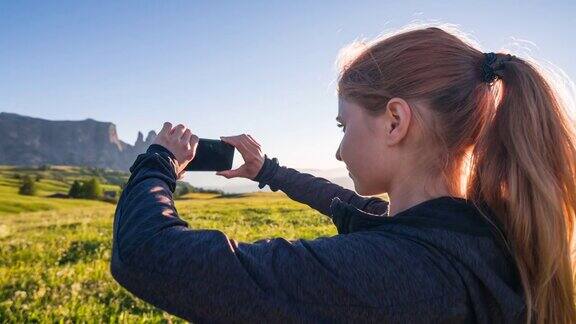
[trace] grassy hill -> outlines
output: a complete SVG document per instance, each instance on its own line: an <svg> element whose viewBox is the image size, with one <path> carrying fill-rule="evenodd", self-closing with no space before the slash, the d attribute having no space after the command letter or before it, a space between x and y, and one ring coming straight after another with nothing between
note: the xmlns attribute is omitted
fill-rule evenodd
<svg viewBox="0 0 576 324"><path fill-rule="evenodd" d="M99 177L103 183L103 190L116 191L120 189L120 184L128 179L128 175L124 173L115 171L106 171L98 169L68 166L47 166L39 168L31 168L8 166L0 166L0 215L4 214L46 210L54 210L86 207L103 206L107 204L101 201L78 199L48 198L49 194L62 193L67 194L71 185L74 180L87 180L92 177ZM26 175L34 177L40 176L41 180L37 182L38 192L37 196L24 196L18 194L18 189L21 183L20 178Z"/></svg>
<svg viewBox="0 0 576 324"><path fill-rule="evenodd" d="M115 205L106 202L76 199L45 198L48 195L59 192L65 193L74 179L84 179L94 176L94 172L86 169L69 167L52 167L48 170L20 169L1 167L0 172L0 322L74 322L78 321L101 322L182 322L177 318L169 315L137 299L113 281L109 271L112 223ZM264 238L276 237L313 239L319 236L331 236L337 233L330 219L305 205L293 201L281 192L260 192L251 194L225 195L202 193L190 193L176 201L176 206L182 217L187 220L192 228L219 229L235 240L250 242ZM37 198L17 195L19 180L14 178L15 173L31 173L42 172L44 178L38 184L40 190ZM106 184L108 189L118 188L117 184Z"/></svg>

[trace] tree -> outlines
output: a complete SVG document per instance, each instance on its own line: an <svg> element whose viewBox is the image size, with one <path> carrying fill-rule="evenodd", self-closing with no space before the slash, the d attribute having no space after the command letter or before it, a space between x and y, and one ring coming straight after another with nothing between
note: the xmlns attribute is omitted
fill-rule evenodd
<svg viewBox="0 0 576 324"><path fill-rule="evenodd" d="M49 164L43 164L39 166L38 169L38 170L45 171L49 170L51 169L51 165Z"/></svg>
<svg viewBox="0 0 576 324"><path fill-rule="evenodd" d="M34 179L28 175L27 175L22 178L22 183L19 189L19 194L24 195L28 195L33 196L37 194L37 190L36 183Z"/></svg>
<svg viewBox="0 0 576 324"><path fill-rule="evenodd" d="M72 198L80 198L82 193L82 187L81 183L77 180L75 180L72 185L69 191L68 195Z"/></svg>
<svg viewBox="0 0 576 324"><path fill-rule="evenodd" d="M100 182L97 178L91 178L90 180L83 183L82 188L82 198L93 199L97 199L101 197L102 195L102 188Z"/></svg>
<svg viewBox="0 0 576 324"><path fill-rule="evenodd" d="M174 193L175 197L179 197L187 194L194 191L191 190L195 188L188 183L189 182L181 181L177 181L176 183L176 187Z"/></svg>
<svg viewBox="0 0 576 324"><path fill-rule="evenodd" d="M96 199L100 199L103 194L103 190L101 186L100 182L98 178L92 178L87 181L81 181L75 180L72 185L69 191L69 196L73 198Z"/></svg>

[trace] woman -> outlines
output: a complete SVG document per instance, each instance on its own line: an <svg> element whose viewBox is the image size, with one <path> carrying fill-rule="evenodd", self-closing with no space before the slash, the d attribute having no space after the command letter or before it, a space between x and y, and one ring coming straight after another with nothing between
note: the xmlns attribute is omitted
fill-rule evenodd
<svg viewBox="0 0 576 324"><path fill-rule="evenodd" d="M464 322L495 323L576 323L571 252L576 204L576 134L565 102L534 64L510 54L480 52L462 36L434 27L404 30L368 43L357 43L342 55L338 83L338 119L345 133L335 157L346 164L354 183L356 193L323 179L288 168L262 154L260 145L249 135L221 138L237 148L246 162L240 168L216 173L227 178L240 177L256 180L261 189L268 184L273 191L281 190L293 199L306 204L332 219L340 234L311 240L264 239L250 244L231 239L219 230L191 229L178 215L172 199L176 180L194 156L198 139L189 128L165 123L154 144L138 157L131 169L132 175L120 199L115 216L111 272L117 281L137 296L175 315L196 322L331 322L441 323ZM367 196L387 192L390 202Z"/></svg>

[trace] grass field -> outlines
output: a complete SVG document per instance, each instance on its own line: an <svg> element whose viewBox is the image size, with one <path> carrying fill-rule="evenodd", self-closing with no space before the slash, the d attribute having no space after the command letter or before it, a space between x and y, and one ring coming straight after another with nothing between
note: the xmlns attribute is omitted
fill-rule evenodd
<svg viewBox="0 0 576 324"><path fill-rule="evenodd" d="M178 318L169 315L135 298L112 279L109 270L112 224L115 205L98 201L21 196L17 194L18 180L10 178L12 171L8 168L0 168L0 318L2 322L151 322L181 322ZM277 237L311 239L320 236L330 236L336 234L336 230L329 218L304 205L291 200L281 192L269 193L262 192L223 198L215 194L189 194L176 201L176 206L182 217L187 220L192 228L220 229L231 238L248 243L263 238ZM76 171L64 171L55 179L40 180L41 196L56 192L65 192Z"/></svg>
<svg viewBox="0 0 576 324"><path fill-rule="evenodd" d="M42 170L23 168L17 168L4 166L0 166L0 216L4 214L10 214L29 211L56 210L63 210L73 208L78 208L110 205L99 201L50 198L45 197L54 193L67 193L71 185L74 180L86 180L97 174L85 168L62 166L53 166L48 170ZM14 178L14 174L23 175L40 175L44 178L37 183L38 189L38 195L33 197L18 195L18 190L20 183L19 179ZM119 189L119 185L106 184L102 185L103 190L115 190ZM118 181L127 179L127 175L122 175L114 172L110 174ZM102 181L108 181L103 176Z"/></svg>

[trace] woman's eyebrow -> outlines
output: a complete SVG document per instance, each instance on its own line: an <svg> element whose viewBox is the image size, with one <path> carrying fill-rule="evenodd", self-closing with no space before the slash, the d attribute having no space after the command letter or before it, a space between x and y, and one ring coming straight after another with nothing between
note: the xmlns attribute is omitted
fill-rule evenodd
<svg viewBox="0 0 576 324"><path fill-rule="evenodd" d="M341 116L337 116L336 119L336 121L341 122L340 117Z"/></svg>

